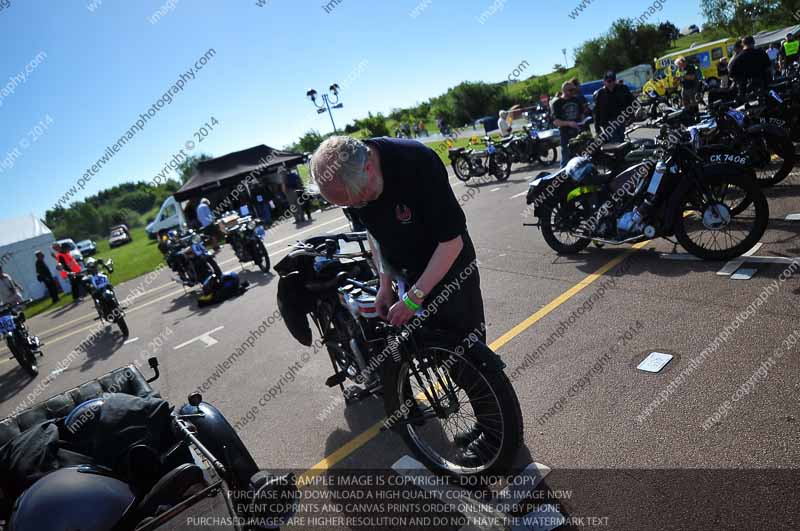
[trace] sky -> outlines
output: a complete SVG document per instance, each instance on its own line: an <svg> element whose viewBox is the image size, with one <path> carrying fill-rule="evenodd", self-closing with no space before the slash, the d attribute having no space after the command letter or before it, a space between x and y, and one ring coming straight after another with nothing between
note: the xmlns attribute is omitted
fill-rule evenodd
<svg viewBox="0 0 800 531"><path fill-rule="evenodd" d="M227 0L68 0L0 0L0 31L3 51L0 65L0 219L32 213L40 218L70 192L69 201L80 199L121 182L154 179L177 153L221 155L261 144L282 148L312 128L324 134L333 130L327 113L318 115L305 94L310 87L323 94L331 83L339 83L342 108L333 111L338 129L369 112L384 112L424 101L463 81L503 81L518 65L528 62L522 77L551 72L553 64L564 63L562 48L567 48L569 67L573 63L572 51L585 40L600 35L619 17L635 18L654 4L652 0L582 0L585 9L573 19L570 15L581 0L543 2L526 0ZM647 22L670 20L679 27L701 23L698 0L655 0L662 7Z"/></svg>

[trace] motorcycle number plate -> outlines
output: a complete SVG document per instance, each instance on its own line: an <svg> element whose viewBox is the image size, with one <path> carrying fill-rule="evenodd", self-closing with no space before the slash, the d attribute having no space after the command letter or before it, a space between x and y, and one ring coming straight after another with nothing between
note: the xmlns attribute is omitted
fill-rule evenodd
<svg viewBox="0 0 800 531"><path fill-rule="evenodd" d="M202 243L193 243L191 247L193 252L197 255L200 255L205 254L205 248Z"/></svg>
<svg viewBox="0 0 800 531"><path fill-rule="evenodd" d="M487 147L487 152L490 154L494 154L496 151L496 147L491 145Z"/></svg>
<svg viewBox="0 0 800 531"><path fill-rule="evenodd" d="M0 333L9 333L13 332L16 328L15 320L14 320L13 316L8 315L0 317Z"/></svg>

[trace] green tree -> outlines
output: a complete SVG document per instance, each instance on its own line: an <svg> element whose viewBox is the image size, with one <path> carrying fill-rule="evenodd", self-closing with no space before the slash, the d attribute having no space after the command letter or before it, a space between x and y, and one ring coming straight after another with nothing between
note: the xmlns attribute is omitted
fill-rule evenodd
<svg viewBox="0 0 800 531"><path fill-rule="evenodd" d="M701 0L701 11L707 22L714 26L722 27L735 36L747 35L753 33L760 26L771 19L775 20L775 15L792 16L796 11L798 2L791 0L739 0L735 1L725 0Z"/></svg>
<svg viewBox="0 0 800 531"><path fill-rule="evenodd" d="M299 139L292 147L293 151L304 153L305 152L311 152L315 151L325 138L317 130L309 130L302 136Z"/></svg>
<svg viewBox="0 0 800 531"><path fill-rule="evenodd" d="M201 154L197 155L191 155L178 166L177 172L180 178L182 184L184 184L191 178L195 171L198 163L203 161L212 159L213 157L207 154Z"/></svg>
<svg viewBox="0 0 800 531"><path fill-rule="evenodd" d="M155 202L155 194L150 190L139 190L125 194L124 194L115 201L116 206L120 208L129 209L139 213L144 213L151 209Z"/></svg>
<svg viewBox="0 0 800 531"><path fill-rule="evenodd" d="M368 117L363 119L355 120L355 125L360 129L364 130L365 134L370 137L389 136L389 131L386 124L386 119L381 112L374 115L370 112L368 112Z"/></svg>

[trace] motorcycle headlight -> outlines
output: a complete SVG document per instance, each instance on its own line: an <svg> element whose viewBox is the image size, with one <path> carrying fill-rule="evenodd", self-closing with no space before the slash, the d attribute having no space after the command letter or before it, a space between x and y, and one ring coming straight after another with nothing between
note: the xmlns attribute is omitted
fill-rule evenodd
<svg viewBox="0 0 800 531"><path fill-rule="evenodd" d="M251 220L247 224L247 229L250 230L254 230L256 226L256 222Z"/></svg>

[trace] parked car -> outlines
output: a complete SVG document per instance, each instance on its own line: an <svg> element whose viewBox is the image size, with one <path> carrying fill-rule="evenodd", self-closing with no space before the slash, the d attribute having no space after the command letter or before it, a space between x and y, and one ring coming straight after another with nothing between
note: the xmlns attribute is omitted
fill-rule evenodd
<svg viewBox="0 0 800 531"><path fill-rule="evenodd" d="M132 239L128 231L125 230L124 226L119 226L112 228L111 233L109 237L109 246L112 248L119 246L132 241Z"/></svg>
<svg viewBox="0 0 800 531"><path fill-rule="evenodd" d="M694 24L688 26L681 31L681 35L685 36L701 32L698 26Z"/></svg>
<svg viewBox="0 0 800 531"><path fill-rule="evenodd" d="M90 256L96 254L97 251L96 242L88 239L77 242L76 246L83 256Z"/></svg>
<svg viewBox="0 0 800 531"><path fill-rule="evenodd" d="M83 255L79 248L73 240L69 238L63 239L57 241L56 243L63 247L65 244L70 253L76 261L83 262Z"/></svg>

